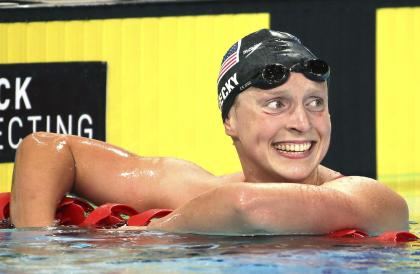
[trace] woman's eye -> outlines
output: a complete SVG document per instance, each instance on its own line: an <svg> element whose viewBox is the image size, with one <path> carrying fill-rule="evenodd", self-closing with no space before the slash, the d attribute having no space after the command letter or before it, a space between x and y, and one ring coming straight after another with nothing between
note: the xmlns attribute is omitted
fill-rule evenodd
<svg viewBox="0 0 420 274"><path fill-rule="evenodd" d="M312 98L307 105L310 109L310 110L317 111L322 111L324 108L324 100L321 98Z"/></svg>
<svg viewBox="0 0 420 274"><path fill-rule="evenodd" d="M279 100L276 100L269 102L267 105L268 108L275 110L277 110L284 107L285 105Z"/></svg>

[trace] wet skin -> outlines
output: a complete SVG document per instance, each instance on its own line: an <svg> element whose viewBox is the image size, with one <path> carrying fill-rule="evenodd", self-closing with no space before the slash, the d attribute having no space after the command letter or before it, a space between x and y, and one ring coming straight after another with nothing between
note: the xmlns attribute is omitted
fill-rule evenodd
<svg viewBox="0 0 420 274"><path fill-rule="evenodd" d="M358 228L373 233L388 230L407 229L408 211L405 201L394 191L370 178L352 176L336 179L340 173L319 165L328 150L331 128L328 110L327 84L310 81L300 74L292 73L288 81L282 86L266 91L250 88L239 95L225 122L226 133L233 138L244 172L222 176L215 176L195 164L178 159L141 157L109 144L76 136L68 136L49 133L34 133L25 138L17 151L12 189L11 213L12 221L17 227L40 226L52 225L57 205L66 193L72 192L99 205L108 202L128 204L140 211L152 208L167 208L176 209L173 213L149 225L148 229L181 232L229 234L286 234L290 233L321 234L344 228Z"/></svg>

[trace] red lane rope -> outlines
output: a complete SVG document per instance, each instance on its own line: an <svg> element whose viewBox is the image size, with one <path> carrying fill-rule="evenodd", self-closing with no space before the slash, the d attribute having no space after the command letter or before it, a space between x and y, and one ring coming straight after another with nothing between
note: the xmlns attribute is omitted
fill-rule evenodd
<svg viewBox="0 0 420 274"><path fill-rule="evenodd" d="M161 218L173 212L173 210L169 209L151 209L144 212L132 216L128 219L127 224L129 226L147 226L153 218Z"/></svg>
<svg viewBox="0 0 420 274"><path fill-rule="evenodd" d="M416 235L406 231L391 231L385 232L376 237L371 237L365 232L361 230L357 229L343 229L339 230L329 233L327 236L331 238L351 238L355 239L356 238L360 239L363 238L367 238L382 242L404 242L415 241L419 239Z"/></svg>
<svg viewBox="0 0 420 274"><path fill-rule="evenodd" d="M139 213L132 207L122 204L109 203L100 206L94 209L89 203L82 199L74 197L65 197L60 203L57 208L56 217L60 225L92 226L98 228L109 228L118 227L123 225L136 226L147 226L153 218L163 218L174 211L170 209L152 209ZM385 232L376 237L371 237L365 232L359 229L351 228L338 230L326 235L330 238L342 238L357 239L368 238L376 241L385 242L404 242L415 241L419 239L416 235L406 231L391 231ZM10 192L0 193L0 228L4 228L11 227L9 220Z"/></svg>
<svg viewBox="0 0 420 274"><path fill-rule="evenodd" d="M110 204L105 204L98 207L94 210L91 213L84 221L80 226L92 226L100 228L117 227L125 224L126 220L124 219L123 215L130 216L137 214L138 212L134 209L126 205L120 204L108 203Z"/></svg>
<svg viewBox="0 0 420 274"><path fill-rule="evenodd" d="M7 219L9 218L9 209L10 197L10 193L8 192L4 192L6 193L0 193L0 220Z"/></svg>

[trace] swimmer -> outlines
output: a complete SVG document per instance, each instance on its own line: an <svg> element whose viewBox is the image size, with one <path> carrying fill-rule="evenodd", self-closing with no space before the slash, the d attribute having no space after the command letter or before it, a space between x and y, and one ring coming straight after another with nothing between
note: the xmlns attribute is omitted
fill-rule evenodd
<svg viewBox="0 0 420 274"><path fill-rule="evenodd" d="M147 229L153 230L218 234L322 234L345 228L358 228L373 234L391 230L404 230L408 228L408 208L403 198L386 186L369 177L345 176L320 164L327 152L330 142L331 126L328 105L328 82L330 69L327 63L319 59L294 36L286 33L263 29L243 38L232 46L224 57L218 81L218 98L226 134L232 139L242 166L242 172L220 176L215 176L197 165L180 159L141 157L107 143L75 136L60 135L51 133L33 133L25 138L17 151L12 187L11 210L11 220L16 227L48 226L53 224L56 207L64 195L72 193L89 200L98 205L105 203L124 203L140 211L152 208L167 208L174 209L173 213L152 222Z"/></svg>

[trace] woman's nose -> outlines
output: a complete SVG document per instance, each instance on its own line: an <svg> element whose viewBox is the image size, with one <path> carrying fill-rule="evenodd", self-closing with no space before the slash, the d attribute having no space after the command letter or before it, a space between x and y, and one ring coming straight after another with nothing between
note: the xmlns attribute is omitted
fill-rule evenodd
<svg viewBox="0 0 420 274"><path fill-rule="evenodd" d="M290 114L288 124L288 128L299 132L305 132L311 129L312 125L307 112L304 107L305 106L299 105L294 108Z"/></svg>

